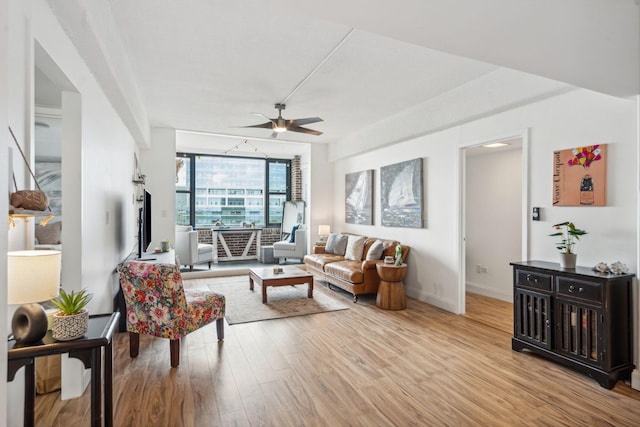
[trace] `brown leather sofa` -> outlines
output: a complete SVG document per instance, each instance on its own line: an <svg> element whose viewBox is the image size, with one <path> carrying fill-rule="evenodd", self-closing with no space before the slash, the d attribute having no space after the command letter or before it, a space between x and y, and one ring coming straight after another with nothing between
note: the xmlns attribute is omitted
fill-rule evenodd
<svg viewBox="0 0 640 427"><path fill-rule="evenodd" d="M380 239L373 237L369 237L365 240L362 261L348 260L342 255L326 254L324 246L314 246L311 254L305 256L304 261L307 271L312 272L317 279L325 281L354 295L353 301L357 302L359 295L364 294L376 293L380 280L376 268L376 263L382 263L385 256L395 256L396 246L401 243L393 240ZM367 253L376 240L382 241L385 246L382 256L376 260L366 260ZM410 250L410 246L402 245L402 257L405 261Z"/></svg>

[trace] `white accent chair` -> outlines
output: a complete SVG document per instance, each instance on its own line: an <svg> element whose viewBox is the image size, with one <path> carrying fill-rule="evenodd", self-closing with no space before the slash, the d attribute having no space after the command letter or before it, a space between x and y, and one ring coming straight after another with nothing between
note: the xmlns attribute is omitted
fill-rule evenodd
<svg viewBox="0 0 640 427"><path fill-rule="evenodd" d="M295 243L290 243L288 239L274 243L273 246L273 256L278 260L275 262L279 263L280 259L283 258L286 260L290 258L298 259L302 260L306 254L306 249L307 245L306 236L307 231L302 225L295 233Z"/></svg>
<svg viewBox="0 0 640 427"><path fill-rule="evenodd" d="M207 262L210 269L213 259L213 244L198 243L198 232L193 230L192 226L184 226L176 225L175 236L175 252L180 264L189 266L191 271L193 271L193 265L201 263Z"/></svg>

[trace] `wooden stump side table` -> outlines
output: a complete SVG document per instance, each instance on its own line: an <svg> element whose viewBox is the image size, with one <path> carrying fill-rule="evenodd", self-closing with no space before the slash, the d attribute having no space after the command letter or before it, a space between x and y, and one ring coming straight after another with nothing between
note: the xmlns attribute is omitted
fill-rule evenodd
<svg viewBox="0 0 640 427"><path fill-rule="evenodd" d="M399 265L378 263L376 266L377 272L381 279L378 289L376 301L377 307L387 310L401 310L407 307L404 286L402 281L406 275L407 269L407 264Z"/></svg>

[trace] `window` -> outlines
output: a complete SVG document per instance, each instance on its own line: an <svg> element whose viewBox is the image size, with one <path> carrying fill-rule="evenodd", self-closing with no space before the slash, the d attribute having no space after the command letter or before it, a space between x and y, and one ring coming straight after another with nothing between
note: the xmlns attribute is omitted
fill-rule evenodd
<svg viewBox="0 0 640 427"><path fill-rule="evenodd" d="M275 226L281 224L283 203L290 198L290 161L279 159L263 159L178 153L176 160L176 224L193 225L197 228L211 227L217 223L238 227L244 223L254 223L259 226Z"/></svg>
<svg viewBox="0 0 640 427"><path fill-rule="evenodd" d="M191 224L191 207L192 203L191 198L191 157L182 156L180 157L176 157L176 224L181 225L187 225Z"/></svg>
<svg viewBox="0 0 640 427"><path fill-rule="evenodd" d="M268 224L281 223L283 212L284 202L290 198L290 162L285 162L273 161L268 163L268 179L269 183L268 190Z"/></svg>

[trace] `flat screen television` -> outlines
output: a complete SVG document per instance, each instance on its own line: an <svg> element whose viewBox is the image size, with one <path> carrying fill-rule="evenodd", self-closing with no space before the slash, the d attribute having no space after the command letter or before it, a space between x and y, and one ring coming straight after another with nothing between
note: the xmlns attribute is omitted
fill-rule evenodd
<svg viewBox="0 0 640 427"><path fill-rule="evenodd" d="M151 232L151 226L152 224L151 219L152 215L151 202L151 194L145 189L143 200L143 206L139 208L138 219L138 259L142 258L143 252L147 251L152 239Z"/></svg>

